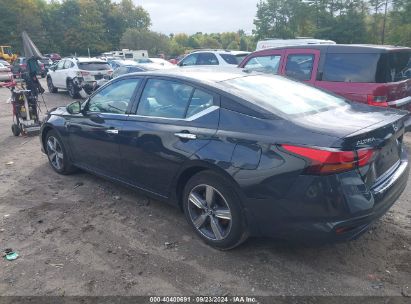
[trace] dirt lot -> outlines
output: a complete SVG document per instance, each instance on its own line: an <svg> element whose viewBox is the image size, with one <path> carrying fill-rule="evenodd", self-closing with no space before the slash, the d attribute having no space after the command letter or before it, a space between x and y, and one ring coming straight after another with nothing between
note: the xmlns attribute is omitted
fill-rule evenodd
<svg viewBox="0 0 411 304"><path fill-rule="evenodd" d="M45 155L41 154L38 137L14 137L11 133L11 105L5 103L10 94L4 87L0 92L0 251L11 247L21 255L13 262L0 258L0 295L192 295L196 294L213 295L411 295L411 184L407 187L403 195L387 215L374 225L373 229L356 241L317 248L308 248L268 239L252 239L234 251L222 252L207 247L192 232L181 212L163 203L151 200L126 188L85 173L68 176L60 176L50 169ZM70 99L65 92L55 94L46 93L44 97L49 108L69 103ZM411 135L406 140L411 149Z"/></svg>

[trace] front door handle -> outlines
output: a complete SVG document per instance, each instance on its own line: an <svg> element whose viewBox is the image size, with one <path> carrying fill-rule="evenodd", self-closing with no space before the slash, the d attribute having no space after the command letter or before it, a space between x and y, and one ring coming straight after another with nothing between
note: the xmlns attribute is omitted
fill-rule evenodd
<svg viewBox="0 0 411 304"><path fill-rule="evenodd" d="M178 133L173 134L177 137L182 138L180 139L192 140L197 139L197 136L195 134L189 133L185 133L182 132Z"/></svg>
<svg viewBox="0 0 411 304"><path fill-rule="evenodd" d="M105 132L109 134L118 134L119 131L116 129L107 129Z"/></svg>

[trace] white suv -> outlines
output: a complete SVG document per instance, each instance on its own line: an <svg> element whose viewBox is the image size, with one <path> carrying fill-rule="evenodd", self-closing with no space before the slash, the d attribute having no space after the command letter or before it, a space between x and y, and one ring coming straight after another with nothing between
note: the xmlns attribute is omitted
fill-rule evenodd
<svg viewBox="0 0 411 304"><path fill-rule="evenodd" d="M97 88L112 78L113 71L108 63L102 60L93 58L64 58L50 68L47 74L47 84L50 93L56 93L60 88L68 91L69 95L73 98L86 97L90 94Z"/></svg>
<svg viewBox="0 0 411 304"><path fill-rule="evenodd" d="M242 60L245 56L249 54L249 52L236 51L218 50L198 50L200 51L195 51L189 54L182 59L178 64L180 67L198 65L202 66L206 65L208 66L212 65L225 66L237 66Z"/></svg>

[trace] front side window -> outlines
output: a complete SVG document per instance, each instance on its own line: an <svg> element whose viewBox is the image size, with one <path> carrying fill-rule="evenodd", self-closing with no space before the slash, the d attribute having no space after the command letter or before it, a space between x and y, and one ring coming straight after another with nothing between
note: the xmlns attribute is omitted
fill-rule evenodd
<svg viewBox="0 0 411 304"><path fill-rule="evenodd" d="M274 74L278 74L279 67L280 63L281 55L270 55L266 56L263 56L251 58L246 64L244 67L245 68L249 70L257 71L262 72Z"/></svg>
<svg viewBox="0 0 411 304"><path fill-rule="evenodd" d="M65 69L64 68L65 60L63 60L59 62L57 66L57 70Z"/></svg>
<svg viewBox="0 0 411 304"><path fill-rule="evenodd" d="M177 82L159 79L151 79L148 80L143 92L138 106L137 113L138 115L147 116L169 118L177 118L181 119L185 117L187 107L194 89L190 86Z"/></svg>
<svg viewBox="0 0 411 304"><path fill-rule="evenodd" d="M68 69L68 68L72 67L72 62L68 60L66 60L64 64L64 69Z"/></svg>
<svg viewBox="0 0 411 304"><path fill-rule="evenodd" d="M128 107L132 100L133 95L135 90L139 84L141 80L136 78L126 79L115 82L109 85L100 91L90 99L87 108L88 112L100 113L125 114Z"/></svg>
<svg viewBox="0 0 411 304"><path fill-rule="evenodd" d="M191 54L185 58L181 63L182 66L187 66L196 65L198 56L200 54Z"/></svg>
<svg viewBox="0 0 411 304"><path fill-rule="evenodd" d="M285 75L294 78L298 80L304 80L306 81L311 79L312 72L314 60L314 55L308 54L294 54L292 55L288 55L285 70Z"/></svg>

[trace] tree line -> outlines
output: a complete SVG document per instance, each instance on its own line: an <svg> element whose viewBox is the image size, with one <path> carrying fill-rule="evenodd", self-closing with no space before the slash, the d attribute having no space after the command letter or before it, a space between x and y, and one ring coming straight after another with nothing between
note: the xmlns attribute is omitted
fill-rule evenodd
<svg viewBox="0 0 411 304"><path fill-rule="evenodd" d="M333 40L339 43L352 43L389 44L407 46L411 46L411 0L260 0L257 6L257 13L254 23L256 28L254 32L256 40L268 37L289 38L305 36Z"/></svg>
<svg viewBox="0 0 411 304"><path fill-rule="evenodd" d="M244 31L217 33L198 33L191 35L180 33L166 35L150 31L151 20L147 11L142 7L134 4L132 0L48 0L0 0L0 45L11 45L19 53L21 49L21 32L25 30L43 53L57 52L63 55L87 55L89 50L93 56L107 51L125 48L134 49L147 49L152 57L163 53L172 58L188 50L200 48L217 48L254 51L257 40L268 38L280 38L311 37L334 40L339 43L387 43L399 45L411 46L411 0L260 0L256 7L255 28L252 35L246 35Z"/></svg>

